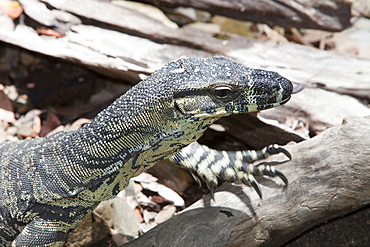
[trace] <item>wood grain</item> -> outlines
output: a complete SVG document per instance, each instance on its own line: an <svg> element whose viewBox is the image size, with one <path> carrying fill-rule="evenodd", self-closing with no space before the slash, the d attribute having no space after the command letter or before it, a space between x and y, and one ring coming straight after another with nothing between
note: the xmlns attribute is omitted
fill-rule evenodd
<svg viewBox="0 0 370 247"><path fill-rule="evenodd" d="M279 246L312 227L323 222L348 213L370 203L370 167L368 162L370 155L370 117L363 118L348 118L340 125L332 128L309 140L286 147L293 156L292 161L281 164L277 167L289 178L289 187L284 187L279 179L271 180L263 178L259 180L262 185L264 198L260 200L255 192L251 188L244 186L225 184L218 189L215 195L215 201L211 201L209 196L191 206L184 212L165 222L133 242L123 245L128 247L139 246L260 246ZM283 156L273 156L270 160L285 160Z"/></svg>

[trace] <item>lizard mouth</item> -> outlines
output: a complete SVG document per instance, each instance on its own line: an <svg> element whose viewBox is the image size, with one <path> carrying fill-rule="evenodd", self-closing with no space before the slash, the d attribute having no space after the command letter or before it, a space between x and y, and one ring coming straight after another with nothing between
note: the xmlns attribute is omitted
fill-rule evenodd
<svg viewBox="0 0 370 247"><path fill-rule="evenodd" d="M281 100L275 103L267 104L264 105L268 106L268 108L274 107L282 105L286 103L291 99L291 95L290 95L284 99Z"/></svg>
<svg viewBox="0 0 370 247"><path fill-rule="evenodd" d="M217 108L203 112L198 113L194 115L194 117L201 118L205 118L214 117L218 118L234 114L246 113L250 112L254 112L279 106L284 104L290 100L291 96L290 95L284 99L277 102L263 104L259 105L253 104L244 104L230 105L222 107Z"/></svg>
<svg viewBox="0 0 370 247"><path fill-rule="evenodd" d="M289 97L281 101L274 103L270 103L262 105L257 106L256 111L264 110L267 109L276 107L284 104L289 101L291 97L289 95Z"/></svg>

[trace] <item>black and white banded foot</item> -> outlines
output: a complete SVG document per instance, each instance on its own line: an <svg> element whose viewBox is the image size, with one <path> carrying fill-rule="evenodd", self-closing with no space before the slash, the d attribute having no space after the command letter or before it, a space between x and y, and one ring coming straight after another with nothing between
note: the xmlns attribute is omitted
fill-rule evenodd
<svg viewBox="0 0 370 247"><path fill-rule="evenodd" d="M210 191L212 198L214 191L218 184L218 178L229 182L242 183L253 187L262 199L262 195L261 190L259 185L255 178L257 176L279 177L288 186L288 181L284 174L272 166L264 164L256 165L252 165L253 162L259 160L264 159L271 155L281 153L285 154L291 160L291 156L287 150L277 145L271 145L259 151L250 150L244 151L221 151L213 149L195 142L194 142L171 157L170 160L189 169L195 174L204 180Z"/></svg>

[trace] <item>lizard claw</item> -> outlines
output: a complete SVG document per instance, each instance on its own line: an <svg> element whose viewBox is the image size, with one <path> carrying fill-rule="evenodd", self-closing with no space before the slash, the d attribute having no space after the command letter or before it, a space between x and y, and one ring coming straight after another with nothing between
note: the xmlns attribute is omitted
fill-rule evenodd
<svg viewBox="0 0 370 247"><path fill-rule="evenodd" d="M210 192L211 199L214 200L214 193L215 189L217 186L218 185L213 182L209 182L211 183L207 183L207 186Z"/></svg>
<svg viewBox="0 0 370 247"><path fill-rule="evenodd" d="M260 164L255 166L249 165L252 166L247 168L247 170L244 166L243 169L247 172L255 175L264 176L274 177L278 176L285 184L286 185L288 185L288 180L284 174L272 166L263 164Z"/></svg>
<svg viewBox="0 0 370 247"><path fill-rule="evenodd" d="M267 153L269 155L277 154L282 153L290 160L292 159L291 154L284 148L280 146L276 145L271 145L267 147L266 148L265 153Z"/></svg>
<svg viewBox="0 0 370 247"><path fill-rule="evenodd" d="M286 184L284 185L288 185L288 180L284 174L278 170L277 170L273 167L269 165L258 165L254 166L250 164L248 165L244 165L241 169L244 173L249 175L245 176L240 181L247 185L253 187L261 199L262 199L262 193L259 185L254 176L266 176L273 177L277 176Z"/></svg>
<svg viewBox="0 0 370 247"><path fill-rule="evenodd" d="M253 175L250 174L246 177L248 178L243 178L241 181L245 184L249 186L252 186L262 200L262 194L259 184L256 180Z"/></svg>
<svg viewBox="0 0 370 247"><path fill-rule="evenodd" d="M272 166L263 164L255 165L250 164L253 162L267 157L274 154L282 153L291 159L290 153L284 148L277 145L271 145L259 151L220 151L212 149L195 142L179 152L170 159L171 160L190 169L195 174L203 179L210 191L212 199L214 199L214 191L218 184L218 178L228 182L243 183L254 188L261 199L262 197L262 193L259 185L254 176L260 176L279 177L288 186L288 180L284 174Z"/></svg>
<svg viewBox="0 0 370 247"><path fill-rule="evenodd" d="M278 170L275 169L275 174L284 182L287 187L288 184L288 180L284 174Z"/></svg>

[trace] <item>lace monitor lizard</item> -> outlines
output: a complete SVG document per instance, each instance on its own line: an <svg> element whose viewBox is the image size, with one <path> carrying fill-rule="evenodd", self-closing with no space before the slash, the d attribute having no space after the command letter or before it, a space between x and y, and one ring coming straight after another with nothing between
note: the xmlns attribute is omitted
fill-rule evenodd
<svg viewBox="0 0 370 247"><path fill-rule="evenodd" d="M248 163L263 158L271 154L283 152L289 157L289 153L279 146L270 146L260 151L243 151L229 152L212 150L195 142L208 126L221 117L233 114L257 111L281 105L290 99L293 87L290 81L274 72L249 68L229 58L218 56L205 59L192 58L178 60L168 64L132 88L95 117L92 121L76 131L62 131L46 137L0 144L0 246L62 246L71 230L75 228L87 213L91 212L100 201L110 199L127 186L129 179L147 169L160 160L167 158L189 168L205 180L212 191L217 184L217 177L234 182L241 182L251 186L261 195L258 184L252 175L278 176L287 184L287 180L282 173L267 165L253 166Z"/></svg>

